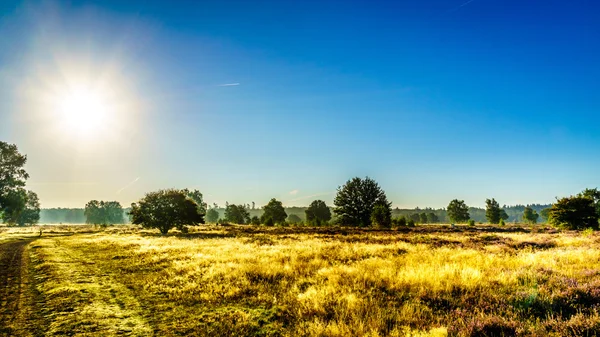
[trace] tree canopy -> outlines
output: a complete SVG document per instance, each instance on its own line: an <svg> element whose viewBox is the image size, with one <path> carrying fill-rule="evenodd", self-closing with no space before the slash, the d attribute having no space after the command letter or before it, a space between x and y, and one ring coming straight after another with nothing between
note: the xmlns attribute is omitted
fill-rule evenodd
<svg viewBox="0 0 600 337"><path fill-rule="evenodd" d="M214 208L210 208L212 209L208 209L206 215L206 222L209 223L217 223L217 222L219 219L219 212Z"/></svg>
<svg viewBox="0 0 600 337"><path fill-rule="evenodd" d="M248 224L251 218L248 211L244 205L228 204L225 210L224 219L228 222L236 224Z"/></svg>
<svg viewBox="0 0 600 337"><path fill-rule="evenodd" d="M314 200L305 211L306 216L306 220L308 224L318 226L331 220L331 212L329 208L323 200Z"/></svg>
<svg viewBox="0 0 600 337"><path fill-rule="evenodd" d="M261 222L268 225L275 224L283 224L287 218L287 214L282 204L282 202L277 200L274 198L270 200L268 204L263 207L263 213L261 217Z"/></svg>
<svg viewBox="0 0 600 337"><path fill-rule="evenodd" d="M194 226L204 222L204 214L200 213L198 207L197 203L188 197L184 190L168 189L154 192L148 193L140 201L132 204L130 213L133 224L137 224L141 225L145 228L154 228L159 229L162 234L166 235L170 229L175 228L183 231L186 225Z"/></svg>
<svg viewBox="0 0 600 337"><path fill-rule="evenodd" d="M467 222L470 218L469 211L468 207L463 200L453 199L449 204L447 208L447 214L451 222L456 223L462 223Z"/></svg>
<svg viewBox="0 0 600 337"><path fill-rule="evenodd" d="M341 223L345 225L358 226L369 226L373 223L371 215L376 205L381 205L386 208L391 212L391 203L387 201L386 194L374 180L368 177L363 179L356 177L347 181L346 184L338 188L337 194L334 200L334 213L336 213Z"/></svg>
<svg viewBox="0 0 600 337"><path fill-rule="evenodd" d="M14 224L17 223L20 214L26 207L28 192L23 188L29 176L24 167L27 161L27 157L19 152L16 145L0 141L0 214L4 221Z"/></svg>
<svg viewBox="0 0 600 337"><path fill-rule="evenodd" d="M536 224L538 220L539 216L539 214L530 207L526 207L524 210L523 217L524 221L531 224Z"/></svg>
<svg viewBox="0 0 600 337"><path fill-rule="evenodd" d="M503 214L499 204L494 198L490 199L486 199L486 218L490 224L498 224L502 218ZM504 214L506 213L505 211Z"/></svg>
<svg viewBox="0 0 600 337"><path fill-rule="evenodd" d="M572 196L559 199L552 206L549 212L549 219L550 223L556 226L571 229L584 229L589 228L598 229L599 226L598 221L599 217L593 199L585 196L577 195L579 196Z"/></svg>
<svg viewBox="0 0 600 337"><path fill-rule="evenodd" d="M86 218L86 223L91 224L102 225L115 224L119 224L124 222L124 216L123 209L120 203L116 201L104 201L92 200L85 205L84 214Z"/></svg>

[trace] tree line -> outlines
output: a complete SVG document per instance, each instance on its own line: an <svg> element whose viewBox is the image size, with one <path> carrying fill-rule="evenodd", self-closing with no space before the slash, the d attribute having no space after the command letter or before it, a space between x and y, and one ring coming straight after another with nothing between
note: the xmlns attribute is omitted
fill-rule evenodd
<svg viewBox="0 0 600 337"><path fill-rule="evenodd" d="M132 204L128 212L116 201L103 201L93 200L87 203L83 211L86 223L101 225L117 224L127 222L126 215L133 224L139 224L146 228L155 228L165 235L172 227L185 231L187 227L205 223L262 224L268 226L294 224L304 224L312 226L334 225L389 228L393 226L411 226L417 224L438 223L441 219L439 214L430 209L405 215L393 216L392 203L388 201L386 194L376 181L368 177L362 178L354 177L338 188L331 208L322 200L314 200L304 212L304 220L297 214L288 214L280 201L274 198L262 207L262 214L251 216L250 211L255 209L255 203L249 204L226 204L222 219L215 204L211 209L204 201L200 190L168 189L148 193L137 202ZM27 157L19 153L16 145L0 142L0 215L5 223L20 225L36 224L40 217L40 206L36 193L23 189L29 176L24 169ZM600 191L596 189L588 189L576 195L559 199L551 206L541 209L523 205L522 220L535 225L540 216L555 226L573 229L591 228L598 229L598 220L600 216ZM452 223L467 223L474 226L475 222L470 212L474 209L467 206L463 200L453 199L444 211L445 217ZM506 209L493 199L486 199L485 217L488 223L503 225L510 217Z"/></svg>

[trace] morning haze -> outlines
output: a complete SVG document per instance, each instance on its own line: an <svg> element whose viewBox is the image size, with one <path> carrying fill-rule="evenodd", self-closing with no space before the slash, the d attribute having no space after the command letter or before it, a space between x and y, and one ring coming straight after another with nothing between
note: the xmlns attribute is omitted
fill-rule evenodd
<svg viewBox="0 0 600 337"><path fill-rule="evenodd" d="M175 336L597 336L600 329L600 242L598 234L600 211L600 97L600 4L590 1L445 0L316 1L4 0L0 3L0 267L0 336Z"/></svg>

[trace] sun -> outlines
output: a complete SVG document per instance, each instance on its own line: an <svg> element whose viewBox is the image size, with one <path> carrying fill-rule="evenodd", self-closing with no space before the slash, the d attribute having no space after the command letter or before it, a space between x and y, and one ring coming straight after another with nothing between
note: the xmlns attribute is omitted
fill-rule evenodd
<svg viewBox="0 0 600 337"><path fill-rule="evenodd" d="M109 100L103 95L101 91L90 89L84 86L73 88L56 98L56 108L57 116L62 125L64 130L72 134L77 134L83 136L90 136L106 128L113 118Z"/></svg>

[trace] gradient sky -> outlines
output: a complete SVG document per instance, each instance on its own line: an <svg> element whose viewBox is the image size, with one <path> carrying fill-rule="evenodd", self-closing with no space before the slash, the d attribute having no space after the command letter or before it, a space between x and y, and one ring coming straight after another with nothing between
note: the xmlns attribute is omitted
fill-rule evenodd
<svg viewBox="0 0 600 337"><path fill-rule="evenodd" d="M305 205L318 198L331 204L337 187L353 176L370 176L380 183L395 207L445 207L452 198L464 199L469 205L483 206L485 198L494 197L502 204L546 203L600 184L600 3L594 0L546 1L501 0L295 1L4 1L0 1L0 140L17 144L28 156L29 188L39 193L43 207L83 207L89 199L117 200L127 205L153 190L172 187L200 188L208 202L265 204L272 196L284 201L285 205ZM101 82L116 91L111 104L119 104L119 116L103 127L102 132L89 137L57 125L55 113L40 98L67 81Z"/></svg>

